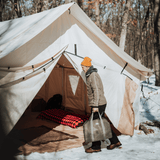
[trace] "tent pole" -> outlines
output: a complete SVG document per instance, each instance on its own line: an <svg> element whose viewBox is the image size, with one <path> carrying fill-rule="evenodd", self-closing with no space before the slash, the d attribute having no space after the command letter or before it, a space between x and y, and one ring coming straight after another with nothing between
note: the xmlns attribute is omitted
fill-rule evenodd
<svg viewBox="0 0 160 160"><path fill-rule="evenodd" d="M126 68L128 64L127 61L121 72L121 74L122 74L125 68Z"/></svg>
<svg viewBox="0 0 160 160"><path fill-rule="evenodd" d="M84 59L84 57L79 56L67 51L64 51L67 53L78 57Z"/></svg>
<svg viewBox="0 0 160 160"><path fill-rule="evenodd" d="M77 55L77 46L78 45L74 44L75 52L76 57Z"/></svg>
<svg viewBox="0 0 160 160"><path fill-rule="evenodd" d="M125 75L126 76L132 80L129 76L123 73L124 70L127 66L128 64L127 61L121 72L121 74Z"/></svg>
<svg viewBox="0 0 160 160"><path fill-rule="evenodd" d="M127 67L128 64L127 61L124 67L121 72L121 74L125 75L126 76L132 80L132 78L131 78L125 74L123 72L126 67ZM67 53L78 57L84 59L84 57L82 57L67 51L64 51ZM102 67L105 69L106 67L107 66Z"/></svg>

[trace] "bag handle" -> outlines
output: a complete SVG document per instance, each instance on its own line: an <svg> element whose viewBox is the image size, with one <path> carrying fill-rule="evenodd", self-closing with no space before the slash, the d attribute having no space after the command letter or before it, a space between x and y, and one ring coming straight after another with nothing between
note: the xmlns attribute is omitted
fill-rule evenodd
<svg viewBox="0 0 160 160"><path fill-rule="evenodd" d="M105 129L104 124L102 118L103 117L101 117L103 113L103 111L101 115L100 116L99 110L98 113L100 120L102 128L104 134L103 135L107 134L105 133ZM91 125L91 133L93 133L93 116L94 112L92 112L90 119L89 118ZM93 134L91 134L92 138L92 141L94 139ZM104 138L105 140L105 137Z"/></svg>
<svg viewBox="0 0 160 160"><path fill-rule="evenodd" d="M104 134L103 135L107 134L105 133L105 129L103 121L101 116L102 114L100 116L99 110L98 113L99 115L102 128ZM102 113L103 113L103 112L102 111ZM105 138L105 137L104 136L104 138Z"/></svg>
<svg viewBox="0 0 160 160"><path fill-rule="evenodd" d="M92 113L89 119L89 121L93 120L93 114L97 112L93 112L92 110ZM98 110L99 117L102 117L103 113L102 111L101 116Z"/></svg>
<svg viewBox="0 0 160 160"><path fill-rule="evenodd" d="M90 120L91 129L91 133L93 133L93 116L94 112L92 112L91 116L89 120ZM93 141L94 139L93 134L91 134L92 138Z"/></svg>

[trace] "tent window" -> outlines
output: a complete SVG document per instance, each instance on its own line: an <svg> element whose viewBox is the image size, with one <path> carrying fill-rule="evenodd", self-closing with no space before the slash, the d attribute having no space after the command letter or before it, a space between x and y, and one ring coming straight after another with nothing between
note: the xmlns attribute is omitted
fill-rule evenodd
<svg viewBox="0 0 160 160"><path fill-rule="evenodd" d="M75 95L76 93L77 88L79 81L80 76L79 78L79 76L71 75L69 75L69 80L73 94Z"/></svg>

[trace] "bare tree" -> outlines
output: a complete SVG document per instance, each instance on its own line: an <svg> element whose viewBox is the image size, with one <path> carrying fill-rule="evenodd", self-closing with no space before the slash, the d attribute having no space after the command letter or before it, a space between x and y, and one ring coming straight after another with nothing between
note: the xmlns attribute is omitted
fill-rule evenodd
<svg viewBox="0 0 160 160"><path fill-rule="evenodd" d="M2 14L4 10L5 4L5 0L0 0L0 23L3 19Z"/></svg>
<svg viewBox="0 0 160 160"><path fill-rule="evenodd" d="M100 15L99 4L99 0L95 0L95 14L96 18L95 22L96 20L96 24L99 28L100 26Z"/></svg>
<svg viewBox="0 0 160 160"><path fill-rule="evenodd" d="M160 35L160 0L153 0L154 4L154 32L155 38L154 49L154 53L155 67L156 83L157 86L160 86L160 39L159 41Z"/></svg>
<svg viewBox="0 0 160 160"><path fill-rule="evenodd" d="M20 0L10 0L10 1L12 5L12 7L15 12L17 16L18 17L22 17L22 13L20 4Z"/></svg>
<svg viewBox="0 0 160 160"><path fill-rule="evenodd" d="M48 10L49 6L49 1L47 0L43 0L44 5L43 6L43 10Z"/></svg>
<svg viewBox="0 0 160 160"><path fill-rule="evenodd" d="M65 0L66 5L67 3L76 2L78 5L78 0Z"/></svg>
<svg viewBox="0 0 160 160"><path fill-rule="evenodd" d="M37 12L37 13L42 12L42 9L44 5L43 0L37 0L36 6Z"/></svg>
<svg viewBox="0 0 160 160"><path fill-rule="evenodd" d="M14 9L17 15L17 17L22 17L21 7L20 4L20 0L14 0Z"/></svg>
<svg viewBox="0 0 160 160"><path fill-rule="evenodd" d="M124 12L123 20L122 21L122 29L120 37L120 45L119 43L120 48L124 51L125 45L126 35L127 31L127 27L128 15L131 2L131 0L126 0L126 4Z"/></svg>

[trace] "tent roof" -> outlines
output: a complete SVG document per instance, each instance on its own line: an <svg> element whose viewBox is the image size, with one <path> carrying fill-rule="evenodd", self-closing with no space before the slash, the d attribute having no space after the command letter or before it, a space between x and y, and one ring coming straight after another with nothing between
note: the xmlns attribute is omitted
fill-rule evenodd
<svg viewBox="0 0 160 160"><path fill-rule="evenodd" d="M135 60L126 53L121 50L117 45L104 34L80 8L76 3L70 3L40 13L16 19L3 22L0 23L0 32L1 36L0 45L0 67L21 67L26 65L34 56L31 52L22 53L25 52L21 48L25 46L25 48L33 48L32 43L28 44L29 40L30 41L34 42L34 38L41 33L48 29L48 27L56 21L60 17L67 12L71 15L88 31L93 35L93 40L109 57L123 68L127 62L128 64L126 68L125 68L129 73L133 75L139 79L144 79L148 76L152 75L152 70L148 69ZM19 53L16 52L17 49L20 49ZM17 57L20 59L18 64ZM39 53L43 51L39 49ZM45 45L43 49L46 47ZM34 54L38 54L38 52ZM38 40L41 41L41 39Z"/></svg>

